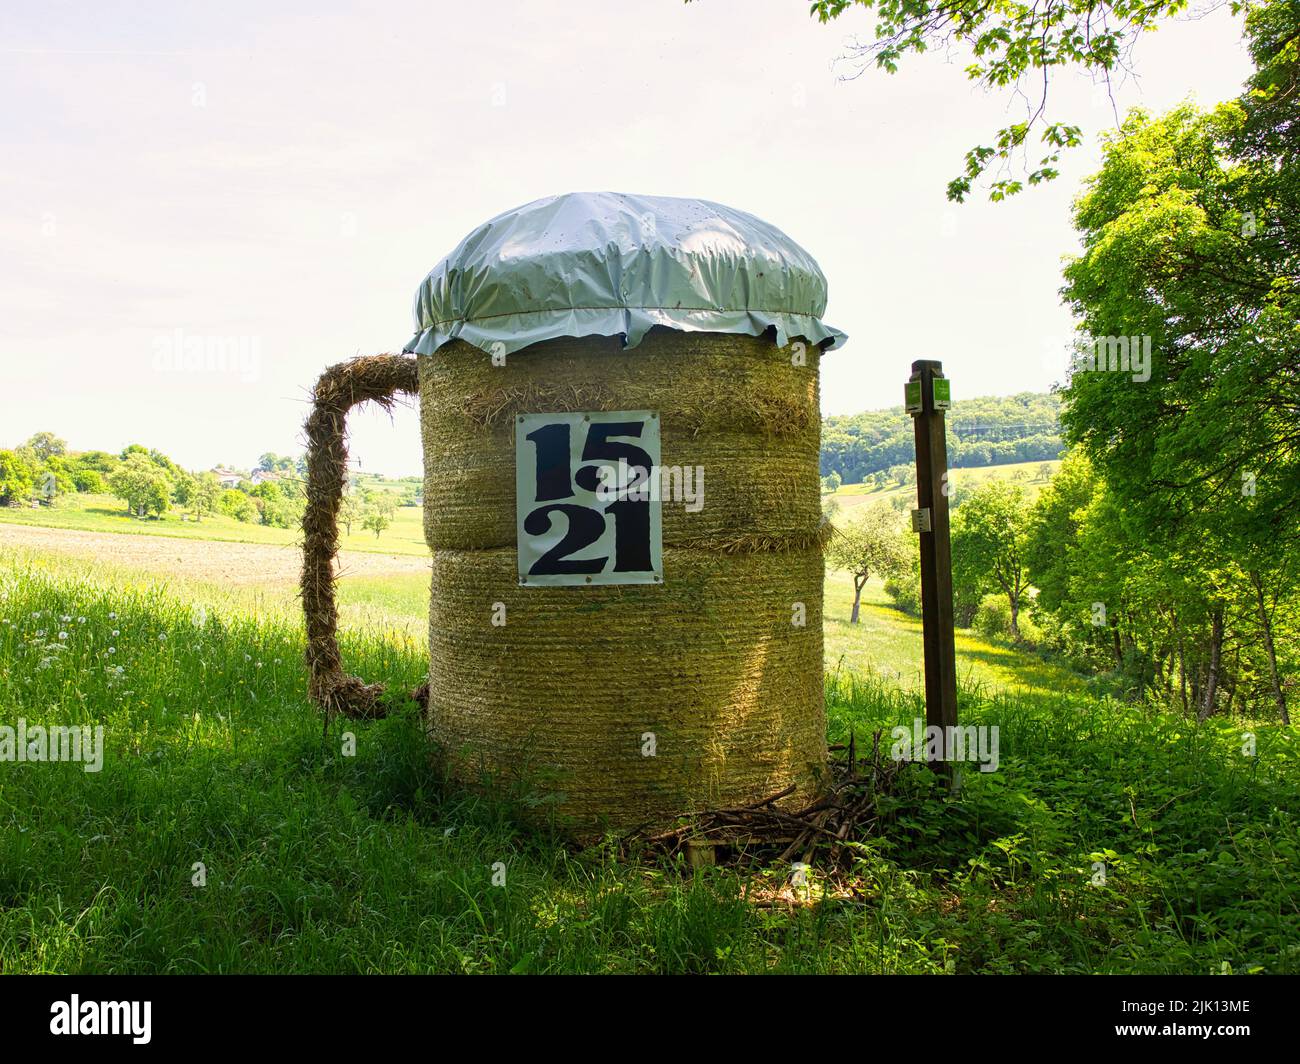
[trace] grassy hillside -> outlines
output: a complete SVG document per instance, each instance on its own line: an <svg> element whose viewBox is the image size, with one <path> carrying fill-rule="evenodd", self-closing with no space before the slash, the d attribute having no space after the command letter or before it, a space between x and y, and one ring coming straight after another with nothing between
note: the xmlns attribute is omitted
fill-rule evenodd
<svg viewBox="0 0 1300 1064"><path fill-rule="evenodd" d="M949 466L954 467L975 467L1058 458L1062 449L1059 424L1060 402L1055 394L1021 393L1014 395L955 399L946 416ZM914 428L911 417L900 406L848 415L836 415L822 419L820 464L821 474L838 473L845 482L861 481L895 466L914 464ZM960 389L960 382L954 382L954 390Z"/></svg>
<svg viewBox="0 0 1300 1064"><path fill-rule="evenodd" d="M1061 464L1059 460L1014 463L974 468L949 469L949 481L956 490L973 489L990 480L1008 480L1023 487L1027 498L1031 500L1050 483L1050 479L1042 479L1040 469L1050 466L1053 476ZM913 482L905 485L894 484L883 488L875 488L861 483L841 485L836 492L822 495L824 500L834 499L842 513L850 513L856 507L866 504L880 502L890 503L897 498L906 499L908 508L915 506L916 486Z"/></svg>
<svg viewBox="0 0 1300 1064"><path fill-rule="evenodd" d="M261 544L292 545L300 542L300 531L244 522L221 515L205 516L201 522L182 520L182 513L174 509L160 518L139 519L126 512L121 501L110 495L70 494L58 498L51 507L29 508L0 507L0 522L79 530ZM354 551L427 555L423 533L422 512L419 507L400 507L395 512L391 526L378 537L355 524L351 535L341 535L341 549ZM394 491L401 490L394 481L389 487Z"/></svg>
<svg viewBox="0 0 1300 1064"><path fill-rule="evenodd" d="M720 867L696 873L652 858L618 857L606 847L577 851L550 834L520 827L515 810L535 794L535 780L510 780L490 794L466 792L441 778L412 716L337 726L323 740L319 718L306 700L301 641L290 589L207 587L179 574L121 571L13 551L0 553L0 695L8 718L106 726L104 770L88 775L77 765L0 765L0 970L21 971L886 972L1300 972L1300 917L1291 887L1300 858L1300 760L1291 730L1219 718L1203 724L1086 697L1064 677L968 635L963 640L962 720L1000 728L999 771L966 771L960 797L937 792L923 767L904 772L897 790L882 796L886 830L863 838L849 874L813 867L811 901L790 894L785 866ZM914 626L872 600L861 626L847 626L846 585L833 575L827 593L827 708L832 742L904 724L924 711L907 677L919 660ZM344 628L344 654L359 674L406 689L425 671L422 642L379 624ZM423 611L422 596L392 585L368 588L389 612ZM1256 732L1257 755L1242 756L1242 728ZM342 756L342 731L356 734L356 756ZM493 866L505 865L506 885L492 886Z"/></svg>

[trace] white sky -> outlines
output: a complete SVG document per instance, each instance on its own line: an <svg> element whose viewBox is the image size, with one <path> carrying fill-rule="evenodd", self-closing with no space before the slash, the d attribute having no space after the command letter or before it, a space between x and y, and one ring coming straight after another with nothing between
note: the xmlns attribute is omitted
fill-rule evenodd
<svg viewBox="0 0 1300 1064"><path fill-rule="evenodd" d="M306 391L322 367L359 352L398 351L412 333L410 302L420 278L479 221L544 194L597 189L710 198L760 215L811 251L830 280L828 321L851 336L823 365L823 412L842 413L897 404L913 358L942 358L957 397L1046 389L1060 374L1071 321L1058 299L1060 258L1074 248L1068 205L1099 159L1095 144L1067 155L1059 181L1001 204L948 205L943 191L968 149L1006 121L1005 100L984 96L938 53L909 59L894 77L870 69L854 82L834 63L851 32L869 32L870 15L858 10L825 27L808 18L808 0L481 2L230 2L220 4L120 3L5 5L0 28L0 447L49 428L81 450L146 443L197 469L220 461L248 468L264 450L298 454ZM1205 105L1236 95L1249 70L1237 20L1223 11L1161 29L1138 45L1136 81L1119 89L1118 104L1164 110L1190 94ZM367 470L398 474L420 472L415 414L354 417L353 453ZM158 355L177 337L243 338L249 373L159 370ZM1057 115L1096 132L1114 123L1109 104L1086 79L1064 76L1052 88Z"/></svg>

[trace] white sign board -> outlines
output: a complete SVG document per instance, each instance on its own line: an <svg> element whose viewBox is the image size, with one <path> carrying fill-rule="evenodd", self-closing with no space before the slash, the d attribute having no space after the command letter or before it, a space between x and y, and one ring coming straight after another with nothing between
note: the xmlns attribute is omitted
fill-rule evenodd
<svg viewBox="0 0 1300 1064"><path fill-rule="evenodd" d="M662 582L662 514L659 486L661 454L658 413L647 411L617 411L518 415L515 422L517 531L519 583L525 586L649 584Z"/></svg>

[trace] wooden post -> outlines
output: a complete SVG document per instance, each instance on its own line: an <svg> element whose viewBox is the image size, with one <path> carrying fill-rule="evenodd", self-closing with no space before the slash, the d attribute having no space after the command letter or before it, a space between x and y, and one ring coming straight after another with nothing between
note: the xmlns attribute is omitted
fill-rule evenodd
<svg viewBox="0 0 1300 1064"><path fill-rule="evenodd" d="M944 738L941 763L930 766L954 779L948 738L957 724L956 671L947 467L945 414L951 392L939 361L915 360L906 392L906 408L914 419L917 478L918 509L913 515L913 529L919 533L920 545L926 724L940 729ZM936 381L941 382L936 406Z"/></svg>

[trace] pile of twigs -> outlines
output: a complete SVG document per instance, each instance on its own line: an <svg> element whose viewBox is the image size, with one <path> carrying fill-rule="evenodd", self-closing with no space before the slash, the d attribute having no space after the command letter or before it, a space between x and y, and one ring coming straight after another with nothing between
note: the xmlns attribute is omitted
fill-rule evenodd
<svg viewBox="0 0 1300 1064"><path fill-rule="evenodd" d="M875 731L869 756L859 757L853 736L847 745L831 746L831 752L844 752L845 757L831 759L831 784L819 800L800 810L782 810L775 805L794 790L793 786L754 804L737 808L708 810L682 819L670 830L651 833L641 830L626 837L625 842L668 855L706 848L717 854L737 859L774 858L777 862L800 861L811 863L816 856L820 864L836 867L848 864L854 841L880 833L888 813L879 809L879 798L892 792L903 763L881 755L881 731Z"/></svg>

